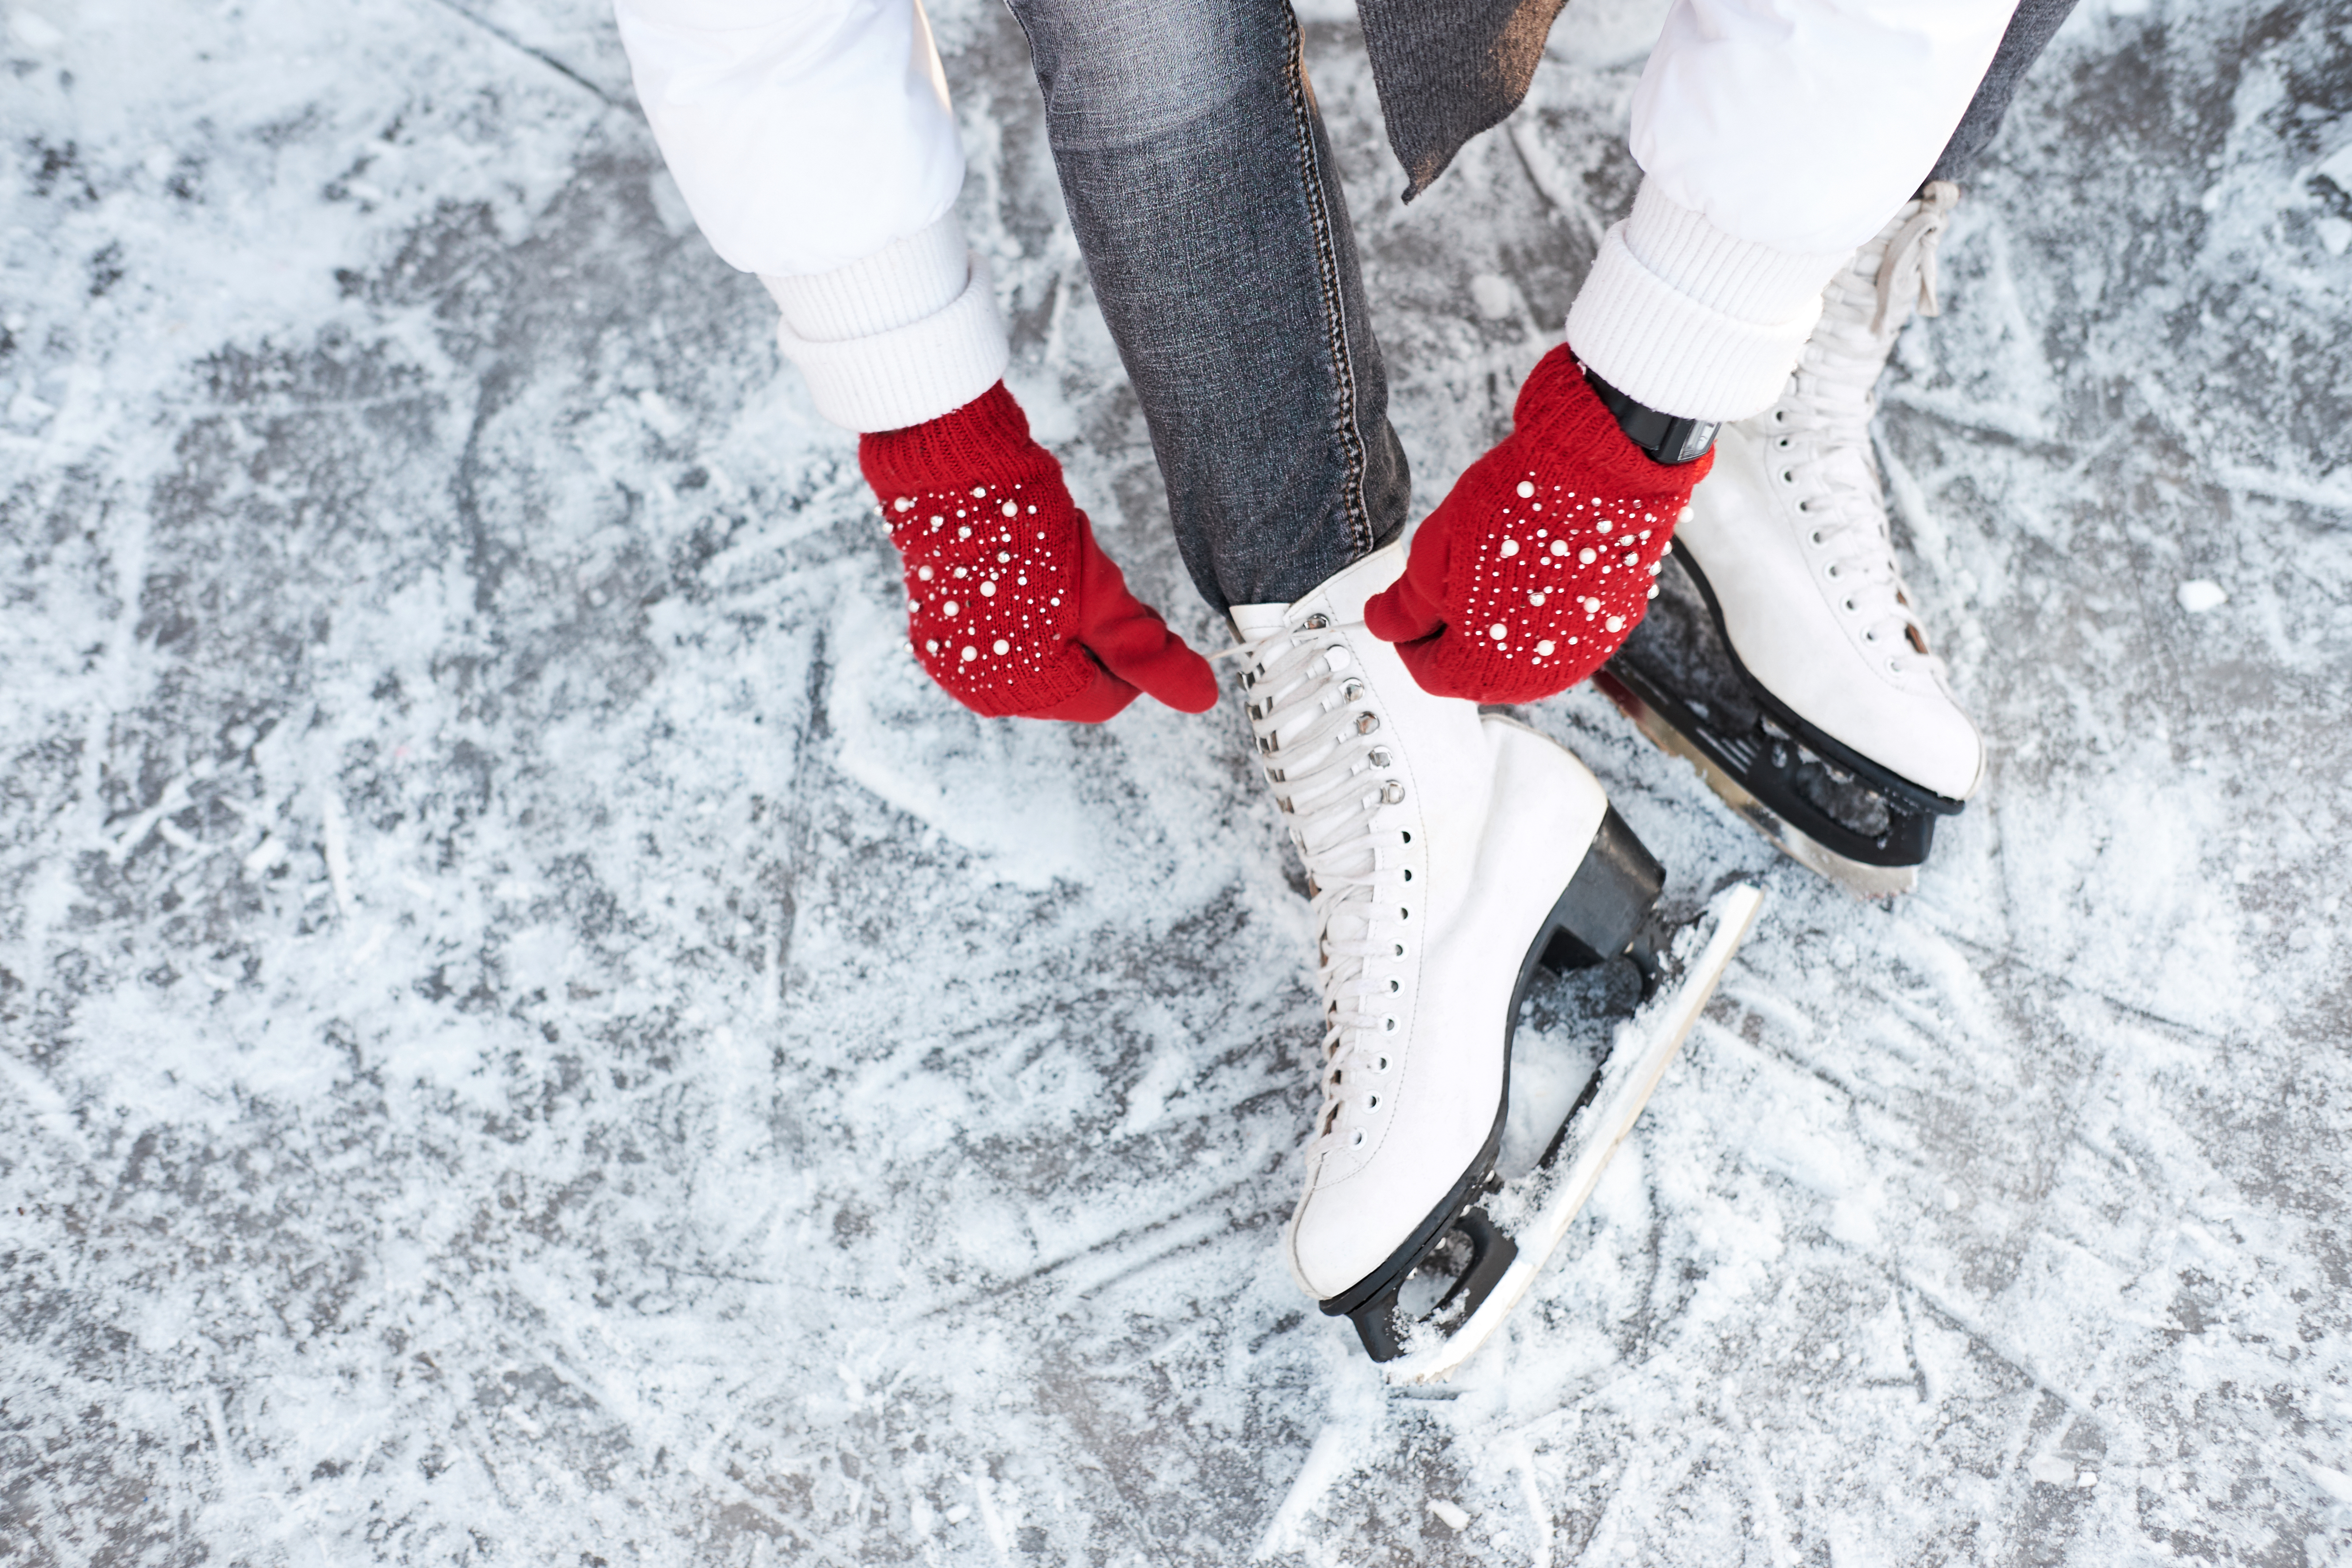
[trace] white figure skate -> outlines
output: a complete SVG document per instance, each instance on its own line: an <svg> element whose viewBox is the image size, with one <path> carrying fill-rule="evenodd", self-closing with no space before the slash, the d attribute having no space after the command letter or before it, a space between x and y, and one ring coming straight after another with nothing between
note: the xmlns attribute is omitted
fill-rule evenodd
<svg viewBox="0 0 2352 1568"><path fill-rule="evenodd" d="M1712 788L1794 858L1868 897L1909 890L1929 849L1935 818L1958 813L1983 776L1983 742L1954 696L1896 565L1869 432L1877 380L1915 302L1933 314L1934 250L1958 189L1938 181L1906 206L1828 286L1822 317L1780 401L1760 415L1721 430L1714 468L1681 521L1649 616L1599 681L1655 742L1695 763Z"/></svg>
<svg viewBox="0 0 2352 1568"><path fill-rule="evenodd" d="M1508 1103L1509 1041L1535 965L1591 963L1624 955L1644 939L1664 876L1611 806L1594 777L1567 751L1522 725L1423 691L1389 646L1363 627L1362 604L1402 573L1401 544L1358 562L1294 604L1235 607L1248 710L1265 773L1307 869L1317 918L1319 984L1325 1005L1321 1103L1307 1152L1307 1186L1284 1237L1290 1269L1328 1314L1349 1316L1373 1360L1397 1358L1414 1327L1397 1322L1398 1290L1457 1232L1468 1241L1469 1260L1433 1315L1454 1322L1477 1311L1520 1249L1477 1205L1491 1188Z"/></svg>

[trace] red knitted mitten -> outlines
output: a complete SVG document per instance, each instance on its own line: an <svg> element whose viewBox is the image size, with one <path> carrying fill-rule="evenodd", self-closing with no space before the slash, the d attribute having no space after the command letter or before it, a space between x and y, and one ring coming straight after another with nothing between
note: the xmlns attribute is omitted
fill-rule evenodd
<svg viewBox="0 0 2352 1568"><path fill-rule="evenodd" d="M1643 615L1670 534L1713 456L1673 467L1657 464L1624 436L1563 344L1541 359L1517 396L1512 434L1471 467L1416 532L1402 578L1365 605L1366 626L1392 644L1421 686L1433 694L1495 703L1522 703L1555 694L1588 677L1615 651Z"/></svg>
<svg viewBox="0 0 2352 1568"><path fill-rule="evenodd" d="M1073 505L1056 459L1030 437L1025 416L1001 381L972 403L923 425L860 437L859 458L904 562L912 648L926 672L961 703L985 717L1019 716L1097 722L1117 714L1142 690L1183 711L1202 712L1216 703L1217 685L1208 663L1128 592L1120 571L1096 545L1087 516Z"/></svg>

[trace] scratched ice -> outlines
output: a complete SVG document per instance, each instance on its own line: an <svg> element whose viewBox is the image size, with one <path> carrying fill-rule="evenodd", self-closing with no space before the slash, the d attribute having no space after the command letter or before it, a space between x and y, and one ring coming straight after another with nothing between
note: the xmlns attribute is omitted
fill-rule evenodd
<svg viewBox="0 0 2352 1568"><path fill-rule="evenodd" d="M972 721L934 692L901 644L902 584L848 448L778 367L765 296L709 255L661 170L596 0L410 0L385 5L7 0L0 147L0 1563L2343 1563L2352 1552L2352 1065L2344 898L2352 876L2352 416L2351 42L2339 7L2088 0L2031 84L1943 249L1945 315L1911 329L1878 427L1908 574L1992 744L1991 781L1899 908L1860 905L1779 860L1589 692L1528 713L1582 752L1687 895L1736 870L1769 884L1766 921L1523 1320L1450 1404L1392 1399L1275 1254L1315 1095L1307 913L1232 705L1199 721L1141 706L1100 731ZM1308 59L1344 167L1423 504L1493 437L1634 177L1621 137L1654 0L1571 5L1525 110L1406 209L1346 6L1318 0ZM1181 579L1147 439L1066 230L1018 26L980 0L935 7L972 161L964 217L993 264L1018 345L1012 378L1130 577L1202 643L1224 639ZM1530 1058L1578 1049L1580 998L1538 994Z"/></svg>

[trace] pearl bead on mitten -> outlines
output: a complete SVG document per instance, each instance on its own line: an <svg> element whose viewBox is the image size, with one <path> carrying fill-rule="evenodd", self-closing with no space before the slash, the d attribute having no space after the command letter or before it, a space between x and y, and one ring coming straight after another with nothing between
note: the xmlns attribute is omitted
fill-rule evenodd
<svg viewBox="0 0 2352 1568"><path fill-rule="evenodd" d="M1433 694L1494 703L1527 702L1555 694L1588 677L1612 655L1643 616L1674 527L1713 456L1673 467L1655 463L1622 433L1564 344L1543 357L1519 391L1511 434L1467 470L1438 508L1419 526L1402 577L1365 605L1365 623L1374 635L1392 644L1420 685Z"/></svg>
<svg viewBox="0 0 2352 1568"><path fill-rule="evenodd" d="M861 437L859 459L904 562L913 651L927 673L961 704L986 717L1020 716L1097 723L1121 710L1142 690L1187 713L1203 711L1215 704L1218 685L1207 662L1128 592L1119 569L1097 547L1087 515L1073 505L1056 459L1030 437L1025 416L1001 381L972 403L918 426Z"/></svg>

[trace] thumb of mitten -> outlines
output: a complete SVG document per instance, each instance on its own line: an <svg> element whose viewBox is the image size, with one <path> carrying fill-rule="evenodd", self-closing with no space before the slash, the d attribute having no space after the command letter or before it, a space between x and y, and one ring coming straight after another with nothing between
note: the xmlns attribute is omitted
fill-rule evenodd
<svg viewBox="0 0 2352 1568"><path fill-rule="evenodd" d="M1181 712L1199 713L1214 706L1218 693L1216 679L1207 661L1167 626L1158 612L1138 601L1127 588L1121 570L1097 547L1085 512L1076 513L1081 604L1077 639L1113 674Z"/></svg>
<svg viewBox="0 0 2352 1568"><path fill-rule="evenodd" d="M1438 633L1445 626L1444 600L1450 552L1450 520L1440 512L1425 520L1416 533L1404 573L1388 588L1368 599L1364 608L1365 625L1376 637L1390 643L1410 643Z"/></svg>

